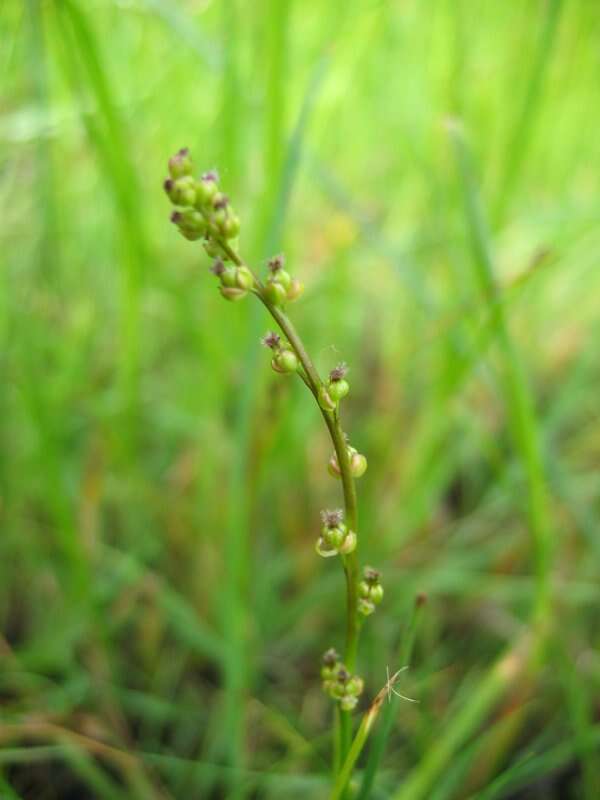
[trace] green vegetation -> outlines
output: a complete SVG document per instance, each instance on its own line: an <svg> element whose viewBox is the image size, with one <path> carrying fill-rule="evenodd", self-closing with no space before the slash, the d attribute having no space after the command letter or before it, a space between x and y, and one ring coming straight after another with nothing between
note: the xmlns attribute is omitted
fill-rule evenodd
<svg viewBox="0 0 600 800"><path fill-rule="evenodd" d="M203 798L430 800L527 798L596 800L600 783L600 663L596 622L600 573L597 402L600 374L595 344L600 328L595 269L600 240L598 217L600 8L566 0L386 2L375 0L208 2L156 0L28 0L0 3L0 237L0 796L25 800ZM299 381L274 374L259 342L270 320L258 302L223 303L200 242L186 242L166 220L171 208L161 187L166 156L189 145L199 165L217 168L242 220L240 250L253 266L284 250L287 268L306 288L292 315L320 375L347 360L351 390L343 402L344 426L370 466L359 482L360 560L381 569L385 596L363 627L356 669L365 682L345 755L334 749L331 699L321 690L320 655L331 646L343 651L344 574L336 560L316 557L319 509L338 507L340 485L327 474L332 449L320 413ZM393 688L417 702L406 702L383 687L406 663Z"/></svg>

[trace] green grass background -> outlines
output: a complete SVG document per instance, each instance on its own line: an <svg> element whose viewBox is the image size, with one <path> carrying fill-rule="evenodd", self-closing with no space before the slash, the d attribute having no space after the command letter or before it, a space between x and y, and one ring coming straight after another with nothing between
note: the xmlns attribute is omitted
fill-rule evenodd
<svg viewBox="0 0 600 800"><path fill-rule="evenodd" d="M161 187L169 154L187 144L201 169L217 166L242 220L242 250L254 265L281 249L308 290L291 312L322 372L347 359L352 389L343 414L353 442L370 460L359 486L361 558L383 569L386 601L365 627L359 664L371 698L415 645L400 687L420 704L393 703L358 767L357 795L377 799L597 798L600 794L599 527L599 339L600 6L578 0L395 0L212 0L4 0L0 19L0 797L73 800L84 798L326 798L329 788L331 707L318 684L322 650L343 645L343 571L314 553L320 507L339 505L339 487L325 472L330 447L320 417L301 383L273 375L257 340L270 323L257 303L223 304L200 246L177 237ZM418 591L429 596L415 632L410 612Z"/></svg>

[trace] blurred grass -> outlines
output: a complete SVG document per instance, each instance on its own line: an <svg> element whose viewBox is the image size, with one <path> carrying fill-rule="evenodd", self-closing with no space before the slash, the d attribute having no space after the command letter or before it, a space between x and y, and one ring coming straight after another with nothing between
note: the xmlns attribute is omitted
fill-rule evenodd
<svg viewBox="0 0 600 800"><path fill-rule="evenodd" d="M598 431L597 179L600 10L590 3L530 0L520 3L415 2L261 0L250 12L242 2L31 0L0 5L0 194L2 257L0 275L0 794L8 798L201 797L322 798L328 796L331 710L318 685L318 659L323 649L341 645L342 577L313 556L318 508L337 503L337 488L322 469L329 454L325 433L302 387L273 377L256 341L269 323L256 305L225 306L214 291L202 252L176 237L161 188L166 158L186 143L202 169L217 166L243 220L243 248L256 264L281 248L308 291L293 313L321 370L344 358L351 363L352 392L345 411L353 443L370 458L360 487L363 557L383 569L387 601L366 627L360 666L372 699L411 639L410 609L419 590L429 594L403 690L420 704L400 704L370 741L388 740L383 756L375 748L359 762L371 798L585 798L597 796L600 663L598 656ZM463 134L447 135L449 116Z"/></svg>

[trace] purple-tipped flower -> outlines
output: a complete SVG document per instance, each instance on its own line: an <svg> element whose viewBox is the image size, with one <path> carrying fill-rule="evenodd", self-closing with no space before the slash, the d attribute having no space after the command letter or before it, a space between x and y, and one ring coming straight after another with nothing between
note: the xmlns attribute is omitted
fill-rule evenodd
<svg viewBox="0 0 600 800"><path fill-rule="evenodd" d="M212 182L217 183L219 182L219 176L217 171L213 169L206 172L201 175L201 180L208 182Z"/></svg>
<svg viewBox="0 0 600 800"><path fill-rule="evenodd" d="M275 350L279 348L281 340L281 337L276 333L270 330L261 340L262 345L273 350Z"/></svg>
<svg viewBox="0 0 600 800"><path fill-rule="evenodd" d="M323 525L331 529L337 528L341 524L343 520L343 512L340 508L335 510L325 510L321 511L321 518Z"/></svg>
<svg viewBox="0 0 600 800"><path fill-rule="evenodd" d="M214 198L213 202L213 206L215 210L225 209L229 204L229 199L226 194L218 193Z"/></svg>
<svg viewBox="0 0 600 800"><path fill-rule="evenodd" d="M214 275L218 277L222 276L226 268L224 263L221 259L217 259L209 269Z"/></svg>
<svg viewBox="0 0 600 800"><path fill-rule="evenodd" d="M368 584L375 584L379 582L381 575L380 571L372 567L366 566L364 569L364 577Z"/></svg>
<svg viewBox="0 0 600 800"><path fill-rule="evenodd" d="M188 148L182 148L173 156L169 160L168 165L171 176L176 179L186 175L190 175L193 170L193 165Z"/></svg>
<svg viewBox="0 0 600 800"><path fill-rule="evenodd" d="M285 264L285 258L283 254L279 254L271 258L268 262L268 268L272 274L276 274L282 270Z"/></svg>
<svg viewBox="0 0 600 800"><path fill-rule="evenodd" d="M322 660L324 665L330 667L336 665L340 660L340 656L334 648L329 648L323 655Z"/></svg>
<svg viewBox="0 0 600 800"><path fill-rule="evenodd" d="M338 382L344 379L347 374L349 370L348 365L344 362L340 362L335 368L330 371L329 378L331 382Z"/></svg>
<svg viewBox="0 0 600 800"><path fill-rule="evenodd" d="M170 221L175 224L177 224L181 221L182 217L182 214L178 211L173 211L170 217Z"/></svg>

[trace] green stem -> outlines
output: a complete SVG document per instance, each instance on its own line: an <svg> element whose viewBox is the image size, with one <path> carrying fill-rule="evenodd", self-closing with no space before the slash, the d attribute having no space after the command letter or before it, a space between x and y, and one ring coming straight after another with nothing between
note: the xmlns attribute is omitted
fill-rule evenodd
<svg viewBox="0 0 600 800"><path fill-rule="evenodd" d="M255 273L251 270L256 284L256 294L282 331L299 360L304 370L303 380L315 398L328 429L337 458L340 470L343 490L345 518L349 529L358 534L358 509L355 482L352 474L345 436L337 409L333 411L324 410L319 403L319 392L324 385L294 325L284 312L265 297L263 284ZM358 602L358 579L359 567L356 549L351 554L342 557L346 583L346 593L347 617L344 662L351 674L355 671L360 627L357 610ZM339 762L344 763L350 746L352 729L350 712L341 711L336 715L338 730ZM219 243L226 255L238 266L247 266L238 254L224 240Z"/></svg>

